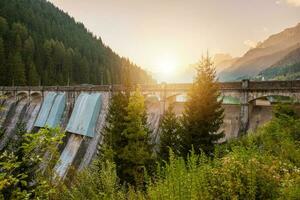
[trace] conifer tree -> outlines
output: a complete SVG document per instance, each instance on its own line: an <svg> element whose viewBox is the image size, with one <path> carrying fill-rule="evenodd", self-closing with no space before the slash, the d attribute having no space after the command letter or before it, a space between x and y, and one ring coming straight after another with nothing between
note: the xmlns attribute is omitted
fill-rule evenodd
<svg viewBox="0 0 300 200"><path fill-rule="evenodd" d="M130 96L129 101L127 108L127 113L125 125L125 129L123 130L122 134L127 141L127 145L121 150L120 158L122 159L124 168L122 169L121 176L124 177L126 182L134 185L139 187L143 186L144 182L144 176L145 170L149 169L152 163L153 159L152 147L153 147L150 143L150 132L146 122L146 115L144 102L144 98L138 89Z"/></svg>
<svg viewBox="0 0 300 200"><path fill-rule="evenodd" d="M27 85L33 85L32 82L32 80L33 76L37 77L37 74L35 75L31 74L33 73L37 73L35 67L33 59L35 49L34 46L34 42L32 38L30 37L27 39L26 39L24 43L23 54L25 66L25 73L26 77ZM36 85L38 83L38 79L37 81ZM35 72L32 71L35 70ZM34 66L34 70L33 68Z"/></svg>
<svg viewBox="0 0 300 200"><path fill-rule="evenodd" d="M177 156L179 154L180 150L180 136L181 126L179 120L176 116L173 110L174 106L173 104L170 104L162 119L160 130L160 134L159 155L160 159L165 160L163 161L168 161L169 157L169 153L171 149Z"/></svg>
<svg viewBox="0 0 300 200"><path fill-rule="evenodd" d="M10 62L11 76L12 80L11 80L13 85L19 86L21 85L25 85L25 68L24 64L22 60L21 54L18 52L11 57Z"/></svg>
<svg viewBox="0 0 300 200"><path fill-rule="evenodd" d="M9 27L7 23L7 20L5 18L1 17L0 18L0 36L2 36L8 31Z"/></svg>
<svg viewBox="0 0 300 200"><path fill-rule="evenodd" d="M186 103L182 121L183 125L182 144L182 153L184 157L189 153L192 148L194 148L195 152L199 154L202 149L206 153L210 153L213 151L214 145L219 139L223 137L223 132L220 132L219 129L223 122L223 113L222 102L218 99L220 95L219 87L216 78L216 74L211 59L207 53L207 56L202 58L197 67L197 75L195 79L192 87L189 93L188 101Z"/></svg>
<svg viewBox="0 0 300 200"><path fill-rule="evenodd" d="M35 86L39 84L39 78L38 74L36 70L35 64L32 62L31 62L28 67L28 80L27 78L28 82L27 80L28 83L26 83L30 86Z"/></svg>
<svg viewBox="0 0 300 200"><path fill-rule="evenodd" d="M3 40L1 36L0 37L0 84L5 85L7 85L7 78L8 74L7 73L7 69L5 63L5 53Z"/></svg>
<svg viewBox="0 0 300 200"><path fill-rule="evenodd" d="M121 174L123 168L124 168L122 160L120 157L120 155L124 147L128 144L126 139L122 133L126 129L125 122L125 118L127 115L127 111L126 109L128 105L129 96L126 96L124 93L120 92L113 95L110 104L106 120L107 124L104 131L104 143L101 149L102 151L102 160L109 160L115 162L116 166L117 173L121 180L125 180L124 179Z"/></svg>

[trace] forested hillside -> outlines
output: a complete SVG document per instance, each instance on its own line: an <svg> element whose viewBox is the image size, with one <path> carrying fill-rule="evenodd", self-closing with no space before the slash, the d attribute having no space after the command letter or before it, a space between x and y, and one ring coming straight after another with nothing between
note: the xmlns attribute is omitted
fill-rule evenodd
<svg viewBox="0 0 300 200"><path fill-rule="evenodd" d="M256 78L257 79L262 80L260 79L267 80L271 79L280 80L292 80L299 79L300 77L300 48L298 48L291 52L281 60L270 67L262 71Z"/></svg>
<svg viewBox="0 0 300 200"><path fill-rule="evenodd" d="M85 28L83 24L75 22L74 19L45 0L0 0L0 85L52 85L81 84L85 83L96 84L116 84L124 82L124 74L130 74L134 83L148 83L153 81L151 77L143 70L125 58L121 58L102 42L101 38L96 37Z"/></svg>

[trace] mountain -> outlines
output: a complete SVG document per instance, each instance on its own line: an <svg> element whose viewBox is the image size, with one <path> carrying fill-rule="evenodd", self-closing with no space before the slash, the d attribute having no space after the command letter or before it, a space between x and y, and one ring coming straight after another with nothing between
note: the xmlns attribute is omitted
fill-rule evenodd
<svg viewBox="0 0 300 200"><path fill-rule="evenodd" d="M258 44L257 47L251 49L247 52L240 58L234 62L231 66L227 68L220 73L220 80L225 81L238 80L243 78L247 78L255 76L261 71L271 66L282 59L288 54L294 50L300 47L300 23L294 27L286 29L280 33L272 35L266 40Z"/></svg>
<svg viewBox="0 0 300 200"><path fill-rule="evenodd" d="M45 0L0 0L0 85L55 85L78 84L88 83L91 84L119 84L125 81L125 74L129 74L134 83L144 83L153 82L152 78L142 69L125 58L120 57L102 42L101 38L95 36L85 28L83 24L77 22L66 13Z"/></svg>
<svg viewBox="0 0 300 200"><path fill-rule="evenodd" d="M271 80L269 79L276 80L288 80L299 79L300 77L300 48L296 48L298 49L293 50L282 59L274 64L270 67L260 72L256 79L265 80Z"/></svg>
<svg viewBox="0 0 300 200"><path fill-rule="evenodd" d="M234 58L230 55L228 54L224 54L220 53L222 54L215 54L213 58L213 60L216 70L217 74L218 74L229 67L232 66L233 63L237 61L238 58Z"/></svg>

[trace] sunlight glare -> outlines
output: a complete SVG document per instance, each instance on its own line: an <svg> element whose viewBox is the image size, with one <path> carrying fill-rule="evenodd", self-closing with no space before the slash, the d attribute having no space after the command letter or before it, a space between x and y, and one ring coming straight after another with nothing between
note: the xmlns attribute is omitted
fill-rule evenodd
<svg viewBox="0 0 300 200"><path fill-rule="evenodd" d="M177 64L177 59L174 57L173 57L167 56L169 57L164 57L159 60L157 66L158 66L158 70L162 75L166 76L170 76L174 74L176 72L178 63Z"/></svg>

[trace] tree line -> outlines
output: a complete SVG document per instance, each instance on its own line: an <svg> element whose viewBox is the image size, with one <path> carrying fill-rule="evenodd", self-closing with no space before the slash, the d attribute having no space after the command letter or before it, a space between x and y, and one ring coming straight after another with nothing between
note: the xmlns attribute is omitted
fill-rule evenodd
<svg viewBox="0 0 300 200"><path fill-rule="evenodd" d="M45 0L4 0L0 2L0 84L8 86L11 85L53 85L96 84L120 84L124 83L124 74L127 73L131 74L133 83L151 83L154 81L149 74L136 65L129 61L129 59L121 57L115 53L102 42L101 38L95 36L91 33L80 23L76 23L74 19Z"/></svg>

